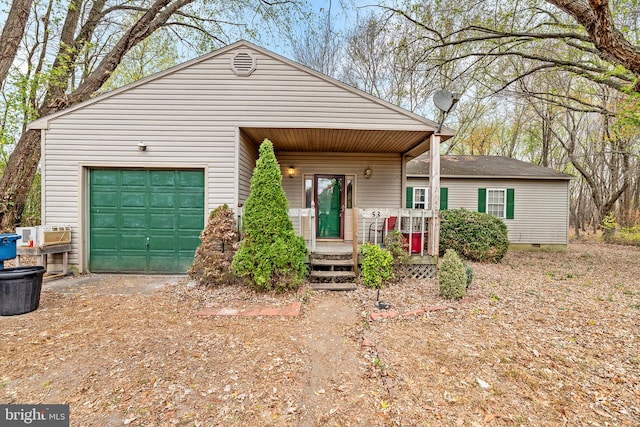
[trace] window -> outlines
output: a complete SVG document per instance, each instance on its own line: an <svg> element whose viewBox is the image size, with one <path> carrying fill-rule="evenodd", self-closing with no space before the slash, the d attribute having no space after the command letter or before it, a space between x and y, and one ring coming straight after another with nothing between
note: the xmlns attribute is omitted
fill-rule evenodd
<svg viewBox="0 0 640 427"><path fill-rule="evenodd" d="M429 197L429 187L406 187L406 201L405 208L428 209L430 208ZM440 189L440 210L444 210L448 209L448 188L442 187Z"/></svg>
<svg viewBox="0 0 640 427"><path fill-rule="evenodd" d="M428 209L428 189L423 187L413 187L413 209Z"/></svg>
<svg viewBox="0 0 640 427"><path fill-rule="evenodd" d="M487 189L487 207L486 211L487 213L496 217L504 219L506 216L506 189Z"/></svg>
<svg viewBox="0 0 640 427"><path fill-rule="evenodd" d="M305 208L310 208L312 207L313 195L313 178L311 177L305 177Z"/></svg>
<svg viewBox="0 0 640 427"><path fill-rule="evenodd" d="M347 178L346 179L346 208L348 209L352 209L353 207L353 178L349 177Z"/></svg>
<svg viewBox="0 0 640 427"><path fill-rule="evenodd" d="M514 189L510 188L506 189L490 189L480 188L478 191L478 212L486 213L502 219L514 219Z"/></svg>

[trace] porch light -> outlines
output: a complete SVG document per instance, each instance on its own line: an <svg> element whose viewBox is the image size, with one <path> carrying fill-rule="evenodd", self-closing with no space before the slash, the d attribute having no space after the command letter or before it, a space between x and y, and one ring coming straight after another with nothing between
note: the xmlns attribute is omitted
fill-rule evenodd
<svg viewBox="0 0 640 427"><path fill-rule="evenodd" d="M367 167L364 172L364 177L368 179L371 177L372 171L370 167Z"/></svg>
<svg viewBox="0 0 640 427"><path fill-rule="evenodd" d="M290 178L294 178L295 174L295 170L294 166L290 166L288 170L288 175Z"/></svg>
<svg viewBox="0 0 640 427"><path fill-rule="evenodd" d="M137 145L139 151L146 151L147 147L145 143L141 141Z"/></svg>

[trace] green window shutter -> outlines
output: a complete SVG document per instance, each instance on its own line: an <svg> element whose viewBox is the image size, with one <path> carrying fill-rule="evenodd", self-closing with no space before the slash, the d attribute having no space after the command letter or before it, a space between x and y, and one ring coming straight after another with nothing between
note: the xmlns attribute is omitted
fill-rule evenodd
<svg viewBox="0 0 640 427"><path fill-rule="evenodd" d="M478 212L485 213L486 213L486 189L484 188L479 188L478 191Z"/></svg>
<svg viewBox="0 0 640 427"><path fill-rule="evenodd" d="M514 219L514 190L513 188L509 188L508 190L507 188L507 196L506 215L506 219Z"/></svg>
<svg viewBox="0 0 640 427"><path fill-rule="evenodd" d="M447 210L448 208L448 188L441 187L440 190L440 210Z"/></svg>
<svg viewBox="0 0 640 427"><path fill-rule="evenodd" d="M413 187L406 187L406 208L413 208Z"/></svg>

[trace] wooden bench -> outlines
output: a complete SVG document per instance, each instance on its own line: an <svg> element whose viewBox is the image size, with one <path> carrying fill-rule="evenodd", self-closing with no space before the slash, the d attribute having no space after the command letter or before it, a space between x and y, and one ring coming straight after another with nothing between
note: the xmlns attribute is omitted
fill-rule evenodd
<svg viewBox="0 0 640 427"><path fill-rule="evenodd" d="M71 244L63 244L59 245L53 245L42 247L36 247L18 246L16 250L17 254L16 259L16 265L21 267L21 256L38 256L38 265L41 265L47 268L47 256L50 255L62 253L63 257L63 274L67 274L68 270L68 255L71 249Z"/></svg>

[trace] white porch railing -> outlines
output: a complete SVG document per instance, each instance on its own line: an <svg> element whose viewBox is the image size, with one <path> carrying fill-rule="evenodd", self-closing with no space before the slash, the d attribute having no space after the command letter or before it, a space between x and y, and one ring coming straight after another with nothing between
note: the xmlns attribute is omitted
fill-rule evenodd
<svg viewBox="0 0 640 427"><path fill-rule="evenodd" d="M392 209L369 208L365 209L357 209L357 214L352 218L346 216L345 221L353 221L354 236L345 236L345 240L361 243L368 242L376 244L382 244L386 235L393 230L399 230L407 240L409 254L424 256L427 251L427 241L429 226L429 222L433 216L433 211L422 209ZM298 209L289 209L289 216L292 221L296 234L303 237L311 251L316 250L316 220L314 208Z"/></svg>
<svg viewBox="0 0 640 427"><path fill-rule="evenodd" d="M304 208L300 209L294 208L289 210L289 216L292 221L296 234L303 237L307 246L312 251L316 251L316 233L315 208Z"/></svg>
<svg viewBox="0 0 640 427"><path fill-rule="evenodd" d="M357 228L360 230L359 243L370 242L376 244L383 243L388 233L394 230L398 230L404 236L407 241L407 249L410 254L424 256L427 249L429 222L433 215L432 210L420 209L359 209L359 216L362 220L362 225Z"/></svg>

